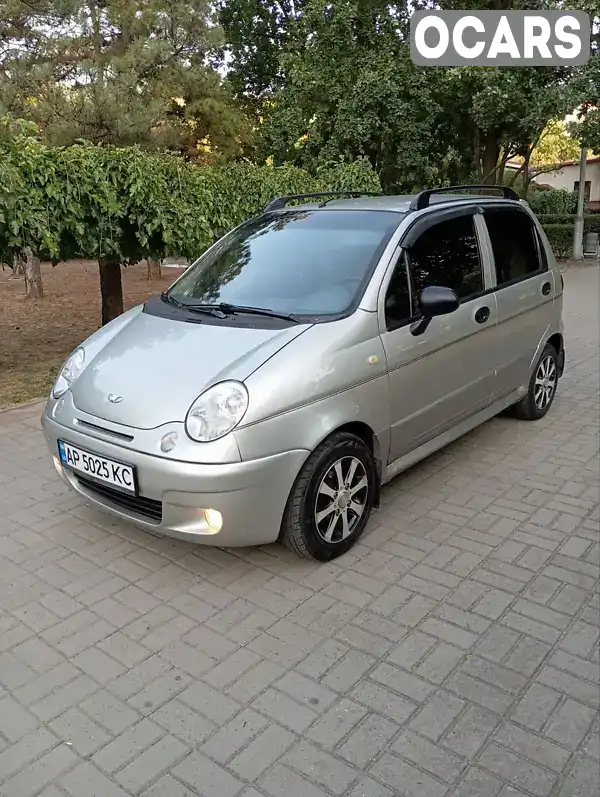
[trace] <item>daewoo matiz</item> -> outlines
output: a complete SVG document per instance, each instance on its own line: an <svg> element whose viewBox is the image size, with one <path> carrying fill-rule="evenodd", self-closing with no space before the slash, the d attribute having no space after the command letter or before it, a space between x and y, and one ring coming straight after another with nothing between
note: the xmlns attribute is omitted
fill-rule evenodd
<svg viewBox="0 0 600 797"><path fill-rule="evenodd" d="M129 311L92 335L67 359L43 412L43 427L58 473L74 490L107 511L157 533L224 547L272 543L279 538L302 555L326 561L347 551L363 533L382 485L406 468L509 407L523 420L542 418L552 404L564 364L562 313L563 281L545 234L530 209L509 188L473 195L471 186L427 190L415 196L369 196L356 192L276 198L261 215L240 225L212 246L161 295Z"/></svg>

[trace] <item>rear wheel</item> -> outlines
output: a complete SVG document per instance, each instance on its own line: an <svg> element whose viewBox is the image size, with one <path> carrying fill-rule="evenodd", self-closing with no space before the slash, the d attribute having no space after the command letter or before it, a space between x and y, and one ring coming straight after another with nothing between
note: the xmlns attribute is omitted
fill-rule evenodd
<svg viewBox="0 0 600 797"><path fill-rule="evenodd" d="M538 420L545 416L553 402L558 382L558 355L555 349L551 344L547 344L544 349L535 367L531 378L527 395L513 408L513 415L522 420Z"/></svg>
<svg viewBox="0 0 600 797"><path fill-rule="evenodd" d="M290 548L304 557L325 561L333 559L348 551L355 543L364 530L370 517L376 492L376 467L371 452L363 440L351 433L339 432L324 441L310 456L303 467L290 494L282 525L282 540Z"/></svg>

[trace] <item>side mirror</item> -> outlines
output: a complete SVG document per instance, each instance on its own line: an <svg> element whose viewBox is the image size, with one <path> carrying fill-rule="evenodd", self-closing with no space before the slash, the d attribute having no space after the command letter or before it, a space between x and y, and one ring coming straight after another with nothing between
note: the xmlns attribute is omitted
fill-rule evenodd
<svg viewBox="0 0 600 797"><path fill-rule="evenodd" d="M419 296L419 304L421 311L421 317L414 322L411 326L411 332L414 336L418 336L424 333L429 325L433 317L450 314L457 310L460 304L458 296L452 289L441 286L428 286L422 290Z"/></svg>

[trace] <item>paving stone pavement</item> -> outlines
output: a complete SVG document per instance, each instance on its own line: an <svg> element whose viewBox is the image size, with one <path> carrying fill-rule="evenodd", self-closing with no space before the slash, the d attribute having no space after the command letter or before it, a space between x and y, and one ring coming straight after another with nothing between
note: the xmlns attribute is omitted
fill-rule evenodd
<svg viewBox="0 0 600 797"><path fill-rule="evenodd" d="M567 367L553 410L538 424L497 418L400 477L385 489L383 505L359 545L330 565L303 561L277 545L229 552L151 536L94 511L67 491L54 473L39 430L40 405L0 414L0 794L4 797L192 797L392 797L596 797L599 789L599 378L599 271L591 265L566 272Z"/></svg>

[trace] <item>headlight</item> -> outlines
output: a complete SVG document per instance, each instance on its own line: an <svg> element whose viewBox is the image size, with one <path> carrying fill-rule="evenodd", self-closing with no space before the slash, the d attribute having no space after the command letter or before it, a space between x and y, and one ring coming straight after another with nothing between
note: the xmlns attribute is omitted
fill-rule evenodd
<svg viewBox="0 0 600 797"><path fill-rule="evenodd" d="M53 399L57 399L66 393L82 371L85 358L85 353L84 349L80 347L73 352L65 362L52 390Z"/></svg>
<svg viewBox="0 0 600 797"><path fill-rule="evenodd" d="M198 442L208 442L216 440L231 432L241 421L247 409L249 399L247 389L242 383L235 381L226 381L213 386L207 390L196 399L188 411L185 424L186 431L190 438Z"/></svg>

